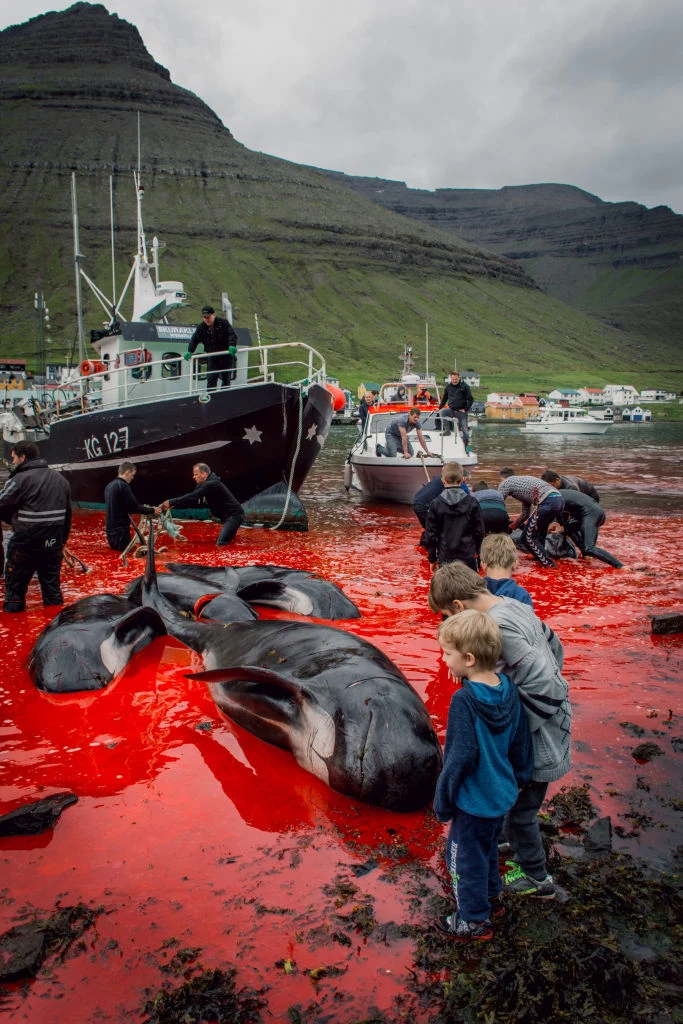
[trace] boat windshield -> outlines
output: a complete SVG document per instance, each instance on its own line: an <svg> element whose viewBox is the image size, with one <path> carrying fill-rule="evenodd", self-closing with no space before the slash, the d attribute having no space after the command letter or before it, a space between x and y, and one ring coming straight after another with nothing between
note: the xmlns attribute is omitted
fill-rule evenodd
<svg viewBox="0 0 683 1024"><path fill-rule="evenodd" d="M383 433L392 421L398 416L403 415L407 415L407 413L393 412L391 413L375 413L368 418L367 429L368 433ZM419 425L422 430L441 430L441 418L436 409L427 413L421 414Z"/></svg>

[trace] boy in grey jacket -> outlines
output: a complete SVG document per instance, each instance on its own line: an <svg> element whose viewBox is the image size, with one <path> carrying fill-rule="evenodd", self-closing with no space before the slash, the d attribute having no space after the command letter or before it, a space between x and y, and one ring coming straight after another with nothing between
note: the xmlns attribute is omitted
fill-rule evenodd
<svg viewBox="0 0 683 1024"><path fill-rule="evenodd" d="M496 597L488 591L484 579L461 562L454 562L439 568L432 578L429 601L432 610L449 616L470 608L489 613L499 625L502 638L502 669L517 686L520 699L529 719L534 752L533 778L522 789L514 806L506 817L503 832L515 856L515 863L503 878L503 892L552 900L555 895L554 883L547 872L545 855L537 816L547 792L548 784L561 778L569 769L571 762L571 708L568 696L568 685L561 673L563 653L560 641L537 617L528 607L513 599Z"/></svg>

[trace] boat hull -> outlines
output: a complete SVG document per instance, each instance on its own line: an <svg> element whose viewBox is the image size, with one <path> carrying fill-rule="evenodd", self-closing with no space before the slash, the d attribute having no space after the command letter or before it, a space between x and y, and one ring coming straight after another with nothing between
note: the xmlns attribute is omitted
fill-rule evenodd
<svg viewBox="0 0 683 1024"><path fill-rule="evenodd" d="M305 396L297 386L265 383L172 398L127 407L95 411L52 422L48 438L40 442L41 454L52 467L62 472L71 485L74 503L86 506L102 506L105 486L115 477L121 460L130 460L137 466L135 493L140 502L154 504L193 490L192 466L199 461L206 462L242 502L270 487L290 484L295 492L300 488L322 447L330 426L333 409L328 391L314 384Z"/></svg>
<svg viewBox="0 0 683 1024"><path fill-rule="evenodd" d="M590 434L599 435L605 433L610 425L608 421L599 422L599 420L592 423L586 423L582 422L565 424L561 423L536 423L526 422L524 429L526 433L564 435L585 435Z"/></svg>
<svg viewBox="0 0 683 1024"><path fill-rule="evenodd" d="M442 475L443 461L434 459L414 460L380 458L366 459L362 457L352 457L351 464L356 478L353 482L354 486L367 496L373 498L411 504L417 491L431 480Z"/></svg>

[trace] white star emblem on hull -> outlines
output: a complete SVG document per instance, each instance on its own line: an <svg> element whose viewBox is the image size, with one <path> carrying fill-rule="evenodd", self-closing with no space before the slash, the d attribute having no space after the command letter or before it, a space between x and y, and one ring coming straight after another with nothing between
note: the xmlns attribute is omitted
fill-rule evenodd
<svg viewBox="0 0 683 1024"><path fill-rule="evenodd" d="M262 431L258 430L255 425L249 428L245 428L245 431L243 439L249 441L250 445L261 442Z"/></svg>

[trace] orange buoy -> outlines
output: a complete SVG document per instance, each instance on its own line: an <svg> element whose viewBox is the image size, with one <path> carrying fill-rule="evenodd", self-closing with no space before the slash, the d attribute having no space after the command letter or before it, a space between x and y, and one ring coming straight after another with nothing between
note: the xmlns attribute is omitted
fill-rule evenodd
<svg viewBox="0 0 683 1024"><path fill-rule="evenodd" d="M326 383L326 388L331 395L333 400L333 407L335 412L338 412L342 410L346 404L346 397L342 389L332 384Z"/></svg>
<svg viewBox="0 0 683 1024"><path fill-rule="evenodd" d="M106 366L103 361L85 360L80 363L80 371L81 375L86 376L97 373L105 372Z"/></svg>

